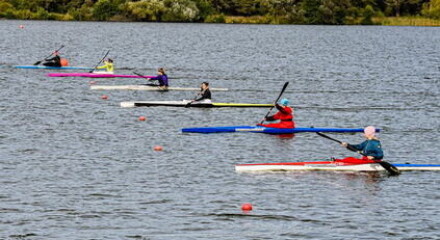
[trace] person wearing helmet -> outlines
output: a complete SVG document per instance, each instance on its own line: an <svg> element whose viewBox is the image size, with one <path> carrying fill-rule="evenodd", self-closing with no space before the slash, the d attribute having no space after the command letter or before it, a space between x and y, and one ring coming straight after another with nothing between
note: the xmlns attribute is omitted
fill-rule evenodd
<svg viewBox="0 0 440 240"><path fill-rule="evenodd" d="M61 56L60 58L59 53L60 52L56 51L52 54L55 55L51 58L43 59L46 61L42 64L45 66L58 67L62 67L61 60Z"/></svg>
<svg viewBox="0 0 440 240"><path fill-rule="evenodd" d="M102 66L97 67L96 69L105 69L105 72L99 71L96 73L104 73L113 74L114 72L114 67L113 60L111 58L107 58L104 62L104 65Z"/></svg>
<svg viewBox="0 0 440 240"><path fill-rule="evenodd" d="M275 106L278 110L279 111L275 114L271 116L266 117L263 121L274 121L278 120L280 121L276 123L266 124L256 124L259 126L275 128L295 128L295 123L293 120L294 116L293 113L294 112L293 108L289 107L289 100L284 98L279 101Z"/></svg>
<svg viewBox="0 0 440 240"><path fill-rule="evenodd" d="M157 80L158 82L158 84L147 84L150 86L157 86L163 89L167 89L169 85L168 80L167 74L165 72L164 68L159 68L157 74L158 74L157 76L152 78L148 78L147 80Z"/></svg>
<svg viewBox="0 0 440 240"><path fill-rule="evenodd" d="M379 140L376 136L376 128L372 126L369 126L364 129L364 136L366 139L365 141L359 144L354 145L343 142L340 144L345 147L351 146L350 147L355 149L358 150L358 153L362 154L364 160L379 160L383 159L384 156L380 141Z"/></svg>

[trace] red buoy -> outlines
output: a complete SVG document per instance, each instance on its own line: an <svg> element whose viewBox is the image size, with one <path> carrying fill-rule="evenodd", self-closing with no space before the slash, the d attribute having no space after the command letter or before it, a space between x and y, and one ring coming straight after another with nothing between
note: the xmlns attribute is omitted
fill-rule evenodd
<svg viewBox="0 0 440 240"><path fill-rule="evenodd" d="M19 25L20 30L21 29L24 29L24 25Z"/></svg>
<svg viewBox="0 0 440 240"><path fill-rule="evenodd" d="M145 121L146 119L146 117L145 116L141 116L137 119L139 119L139 121Z"/></svg>
<svg viewBox="0 0 440 240"><path fill-rule="evenodd" d="M69 61L65 58L61 58L60 63L62 64L60 65L64 67L69 65Z"/></svg>
<svg viewBox="0 0 440 240"><path fill-rule="evenodd" d="M156 151L162 151L163 149L163 147L158 145L153 148L155 152Z"/></svg>
<svg viewBox="0 0 440 240"><path fill-rule="evenodd" d="M108 96L107 95L103 95L102 94L101 99L106 100L108 99Z"/></svg>
<svg viewBox="0 0 440 240"><path fill-rule="evenodd" d="M251 211L253 208L251 203L245 203L243 204L242 205L242 209L241 207L242 211Z"/></svg>

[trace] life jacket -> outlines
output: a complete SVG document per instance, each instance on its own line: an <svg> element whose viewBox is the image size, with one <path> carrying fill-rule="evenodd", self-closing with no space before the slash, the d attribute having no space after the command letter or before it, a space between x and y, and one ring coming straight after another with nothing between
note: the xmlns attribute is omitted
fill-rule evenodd
<svg viewBox="0 0 440 240"><path fill-rule="evenodd" d="M280 109L276 114L271 117L274 120L279 120L281 121L277 123L265 124L258 124L258 126L268 127L273 128L295 128L295 123L293 120L294 116L293 115L293 110L291 107L285 106L284 106L282 110Z"/></svg>

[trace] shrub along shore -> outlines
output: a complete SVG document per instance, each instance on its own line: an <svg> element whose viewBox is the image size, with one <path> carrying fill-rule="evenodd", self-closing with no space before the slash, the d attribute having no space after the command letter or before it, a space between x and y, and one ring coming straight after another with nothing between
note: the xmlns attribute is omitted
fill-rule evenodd
<svg viewBox="0 0 440 240"><path fill-rule="evenodd" d="M0 0L0 19L42 20L81 21L105 21L172 22L230 23L273 24L309 24L332 25L391 25L414 26L440 26L440 0L305 0L139 0L135 1L123 0Z"/></svg>

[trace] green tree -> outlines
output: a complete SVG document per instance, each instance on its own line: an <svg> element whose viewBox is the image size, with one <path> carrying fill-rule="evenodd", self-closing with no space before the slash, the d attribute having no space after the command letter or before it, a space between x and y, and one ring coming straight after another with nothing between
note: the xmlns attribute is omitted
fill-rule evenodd
<svg viewBox="0 0 440 240"><path fill-rule="evenodd" d="M363 10L362 13L362 17L361 24L364 25L373 25L372 17L375 15L375 12L372 6L371 5L367 5Z"/></svg>
<svg viewBox="0 0 440 240"><path fill-rule="evenodd" d="M96 20L103 21L107 20L111 17L118 13L119 9L119 7L118 2L110 0L98 0L100 1L96 2L93 8L93 16Z"/></svg>
<svg viewBox="0 0 440 240"><path fill-rule="evenodd" d="M208 16L215 13L215 10L209 1L210 0L193 0L193 3L194 1L196 5L199 10L199 15L200 19L204 19Z"/></svg>
<svg viewBox="0 0 440 240"><path fill-rule="evenodd" d="M39 7L37 11L36 12L32 14L32 19L45 20L49 19L49 12L44 9L45 8Z"/></svg>
<svg viewBox="0 0 440 240"><path fill-rule="evenodd" d="M164 4L166 8L166 10L162 18L163 21L188 22L192 22L195 21L199 19L199 10L194 2L190 0L165 0Z"/></svg>
<svg viewBox="0 0 440 240"><path fill-rule="evenodd" d="M423 5L422 14L427 17L436 19L440 19L440 0L431 0L431 1L426 3Z"/></svg>
<svg viewBox="0 0 440 240"><path fill-rule="evenodd" d="M160 21L163 14L164 14L165 10L165 6L163 1L159 0L140 0L142 1L134 2L128 2L127 7L126 5L125 11L127 11L128 15L130 15L133 20L152 21Z"/></svg>
<svg viewBox="0 0 440 240"><path fill-rule="evenodd" d="M347 11L351 6L349 0L307 0L302 2L301 6L305 12L304 17L305 15L306 23L313 24L345 24L345 19L348 13Z"/></svg>

